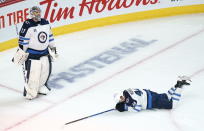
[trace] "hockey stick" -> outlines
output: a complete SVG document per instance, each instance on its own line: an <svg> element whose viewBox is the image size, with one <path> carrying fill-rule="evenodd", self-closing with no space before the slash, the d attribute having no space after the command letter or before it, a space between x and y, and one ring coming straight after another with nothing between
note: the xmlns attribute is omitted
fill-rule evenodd
<svg viewBox="0 0 204 131"><path fill-rule="evenodd" d="M17 22L14 23L15 25L17 37L19 35L18 30ZM25 68L23 64L22 69L23 67L23 72L25 83L26 81L25 72Z"/></svg>
<svg viewBox="0 0 204 131"><path fill-rule="evenodd" d="M19 35L18 30L17 22L14 23L15 25L17 37Z"/></svg>
<svg viewBox="0 0 204 131"><path fill-rule="evenodd" d="M111 109L101 112L88 116L75 120L71 121L67 123L64 124L66 125L71 124L79 121L93 117L101 114L109 112L114 110L116 109Z"/></svg>
<svg viewBox="0 0 204 131"><path fill-rule="evenodd" d="M25 64L23 64L22 67L24 79L25 83L27 82L26 75L25 76L26 72L25 67L24 68ZM13 23L15 24L15 27L17 36L19 36L18 28L17 23L18 22ZM25 91L25 86L24 89ZM13 62L13 59L12 60Z"/></svg>

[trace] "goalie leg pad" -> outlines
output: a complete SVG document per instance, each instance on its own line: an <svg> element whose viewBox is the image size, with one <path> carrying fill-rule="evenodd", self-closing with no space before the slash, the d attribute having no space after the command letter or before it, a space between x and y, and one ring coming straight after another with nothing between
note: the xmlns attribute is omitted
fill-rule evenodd
<svg viewBox="0 0 204 131"><path fill-rule="evenodd" d="M47 80L47 79L49 75L49 63L50 65L48 58L48 56L44 56L40 58L41 64L42 66L41 67L40 82L40 86L43 86Z"/></svg>
<svg viewBox="0 0 204 131"><path fill-rule="evenodd" d="M40 82L40 86L39 93L42 94L47 94L50 90L46 85L48 84L46 84L51 72L51 62L49 58L49 56L44 56L40 58L41 63L42 65L41 69Z"/></svg>
<svg viewBox="0 0 204 131"><path fill-rule="evenodd" d="M28 97L28 99L32 99L36 97L37 97L38 91L40 86L40 82L41 66L41 61L39 60L29 60L30 62L31 63L27 66L30 66L26 69L29 69L25 72L27 72L27 78L25 87L26 93L27 91L26 98Z"/></svg>

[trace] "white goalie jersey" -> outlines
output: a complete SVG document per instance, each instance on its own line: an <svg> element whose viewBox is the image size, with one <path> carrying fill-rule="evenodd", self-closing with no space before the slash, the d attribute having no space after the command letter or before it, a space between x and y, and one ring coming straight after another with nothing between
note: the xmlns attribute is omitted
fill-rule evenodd
<svg viewBox="0 0 204 131"><path fill-rule="evenodd" d="M23 49L26 53L40 55L47 55L48 53L48 47L54 47L54 40L53 35L51 31L51 28L48 21L44 19L40 19L42 20L38 22L35 22L31 19L25 21L20 31L19 40L19 45L24 48Z"/></svg>

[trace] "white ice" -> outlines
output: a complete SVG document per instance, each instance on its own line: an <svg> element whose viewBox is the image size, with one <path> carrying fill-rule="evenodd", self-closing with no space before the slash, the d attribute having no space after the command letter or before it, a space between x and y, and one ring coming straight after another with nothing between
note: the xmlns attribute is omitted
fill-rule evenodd
<svg viewBox="0 0 204 131"><path fill-rule="evenodd" d="M156 40L152 44L140 48L131 54L123 55L123 58L111 64L106 64L98 62L104 66L103 68L90 67L96 71L82 78L76 78L73 83L63 80L56 82L64 88L54 87L48 96L40 96L36 99L30 101L25 99L22 94L24 81L23 83L22 67L12 64L11 59L17 48L6 51L0 53L0 130L5 131L105 131L134 131L147 131L151 130L158 131L202 131L204 127L203 123L204 119L204 87L204 14L193 14L191 15L186 15L162 18L107 26L83 31L56 37L55 39L60 58L53 64L53 70L51 80L62 72L69 72L70 68L86 61L112 48L120 45L120 43L127 42L134 38L146 41ZM179 75L187 75L192 78L192 82L191 86L185 88L180 102L177 108L172 110L146 110L139 113L131 112L126 112L122 113L113 111L93 117L68 125L63 125L67 122L113 108L114 108L113 94L118 91L129 88L146 88L160 93L165 92L174 85Z"/></svg>

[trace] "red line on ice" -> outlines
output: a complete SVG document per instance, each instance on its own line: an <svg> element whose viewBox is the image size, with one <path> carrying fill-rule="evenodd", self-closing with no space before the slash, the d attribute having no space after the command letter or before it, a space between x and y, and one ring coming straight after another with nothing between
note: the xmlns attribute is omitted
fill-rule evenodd
<svg viewBox="0 0 204 131"><path fill-rule="evenodd" d="M11 90L15 92L20 93L22 94L23 92L19 90L13 88L0 84L0 88L5 88ZM44 98L40 98L41 100L47 103L51 104L55 104L55 103L51 101Z"/></svg>
<svg viewBox="0 0 204 131"><path fill-rule="evenodd" d="M1 88L6 88L13 91L20 93L22 93L22 92L16 89L5 86L1 84L0 85Z"/></svg>
<svg viewBox="0 0 204 131"><path fill-rule="evenodd" d="M177 130L182 131L183 131L182 127L176 122L176 120L173 115L173 111L168 112L170 113L170 118L172 122L177 129ZM192 74L191 73L190 78L192 78L198 75L203 72L204 72L204 68L201 69L196 71Z"/></svg>

